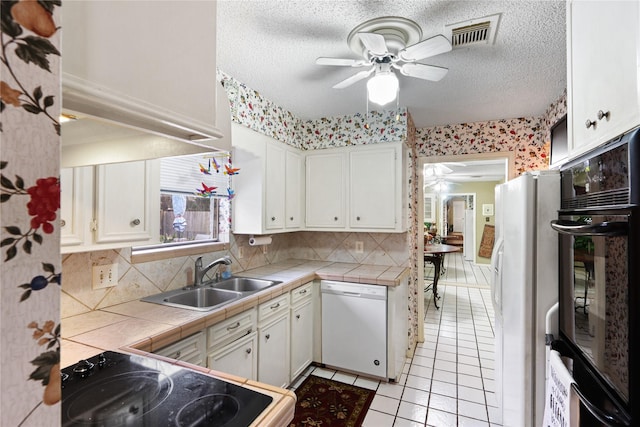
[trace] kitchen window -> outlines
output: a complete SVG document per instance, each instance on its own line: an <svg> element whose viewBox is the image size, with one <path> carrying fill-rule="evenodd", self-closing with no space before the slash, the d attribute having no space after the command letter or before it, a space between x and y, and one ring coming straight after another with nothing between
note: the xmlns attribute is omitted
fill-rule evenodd
<svg viewBox="0 0 640 427"><path fill-rule="evenodd" d="M160 159L160 198L158 202L160 221L158 244L133 248L132 254L133 258L142 254L169 253L171 257L183 255L178 249L188 247L188 254L224 249L228 240L229 208L228 189L231 185L229 176L224 173L224 165L228 160L228 153L215 153L183 156ZM159 259L157 255L151 259ZM147 261L146 256L141 261Z"/></svg>

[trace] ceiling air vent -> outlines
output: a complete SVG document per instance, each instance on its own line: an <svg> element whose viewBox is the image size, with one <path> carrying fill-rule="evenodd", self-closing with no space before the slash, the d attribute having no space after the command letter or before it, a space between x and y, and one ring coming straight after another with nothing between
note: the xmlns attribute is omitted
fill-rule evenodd
<svg viewBox="0 0 640 427"><path fill-rule="evenodd" d="M445 25L445 34L451 41L453 48L459 48L474 45L478 45L483 44L490 45L494 43L498 22L501 14L498 14L470 20L453 24Z"/></svg>

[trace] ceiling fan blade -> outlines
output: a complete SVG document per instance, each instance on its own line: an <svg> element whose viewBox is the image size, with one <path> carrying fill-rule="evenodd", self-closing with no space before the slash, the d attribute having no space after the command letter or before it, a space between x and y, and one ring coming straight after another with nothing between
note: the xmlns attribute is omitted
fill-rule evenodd
<svg viewBox="0 0 640 427"><path fill-rule="evenodd" d="M315 60L317 65L342 66L346 66L357 67L364 66L369 64L368 62L360 59L333 58L324 57L320 57Z"/></svg>
<svg viewBox="0 0 640 427"><path fill-rule="evenodd" d="M452 50L452 45L446 37L440 34L407 47L399 52L399 57L404 61L416 61L443 53L448 52Z"/></svg>
<svg viewBox="0 0 640 427"><path fill-rule="evenodd" d="M447 68L417 63L409 63L401 66L400 71L403 75L432 81L439 81L447 74L448 70Z"/></svg>
<svg viewBox="0 0 640 427"><path fill-rule="evenodd" d="M374 56L381 56L386 55L388 51L384 37L382 35L374 33L360 32L358 35L361 41L369 53Z"/></svg>
<svg viewBox="0 0 640 427"><path fill-rule="evenodd" d="M334 89L340 89L345 88L369 76L373 72L375 68L372 67L370 70L361 71L338 83L333 86Z"/></svg>

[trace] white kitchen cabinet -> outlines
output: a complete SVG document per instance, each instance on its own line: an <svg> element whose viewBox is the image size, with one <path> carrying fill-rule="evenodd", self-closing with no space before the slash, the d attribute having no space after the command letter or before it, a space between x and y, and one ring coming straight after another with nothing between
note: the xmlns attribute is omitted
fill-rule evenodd
<svg viewBox="0 0 640 427"><path fill-rule="evenodd" d="M156 354L173 359L182 361L201 366L206 367L206 357L205 348L206 338L204 332L199 332L154 352Z"/></svg>
<svg viewBox="0 0 640 427"><path fill-rule="evenodd" d="M400 232L406 231L406 213L405 154L402 143L393 143L330 149L307 153L306 168L306 229L344 231L377 231Z"/></svg>
<svg viewBox="0 0 640 427"><path fill-rule="evenodd" d="M96 243L124 242L140 242L157 243L159 232L159 165L157 161L139 161L133 162L102 165L97 166L96 183Z"/></svg>
<svg viewBox="0 0 640 427"><path fill-rule="evenodd" d="M61 252L65 253L125 247L135 244L152 244L158 242L160 204L159 189L159 164L157 160L150 160L68 169L63 169L61 173L61 203L62 219L65 223L61 240Z"/></svg>
<svg viewBox="0 0 640 427"><path fill-rule="evenodd" d="M290 377L292 381L299 376L313 361L314 337L314 318L313 295L313 283L311 282L291 291L291 362Z"/></svg>
<svg viewBox="0 0 640 427"><path fill-rule="evenodd" d="M237 234L253 234L257 235L283 232L295 230L301 227L303 191L303 170L302 156L298 150L239 124L234 123L232 127L233 151L233 160L241 169L240 173L233 177L233 185L236 195L233 200L233 231Z"/></svg>
<svg viewBox="0 0 640 427"><path fill-rule="evenodd" d="M573 158L623 133L640 124L640 71L637 64L637 59L640 54L640 4L636 1L610 1L604 2L575 0L568 3L567 14L568 117L569 149L569 157Z"/></svg>
<svg viewBox="0 0 640 427"><path fill-rule="evenodd" d="M349 152L350 213L349 222L351 228L380 229L393 229L400 215L400 200L397 200L396 181L401 177L397 177L396 150L394 146L354 151Z"/></svg>
<svg viewBox="0 0 640 427"><path fill-rule="evenodd" d="M340 229L346 227L346 199L347 195L346 182L347 174L346 170L347 162L343 151L324 150L320 152L307 154L306 161L306 220L305 224L307 229Z"/></svg>
<svg viewBox="0 0 640 427"><path fill-rule="evenodd" d="M216 123L217 96L216 67L216 1L177 2L157 1L128 1L120 2L82 1L66 3L62 20L65 36L62 42L62 49L65 59L63 63L63 106L67 108L166 134L188 141L200 140L206 147L208 137L218 138L222 135ZM92 105L100 105L99 111L92 111Z"/></svg>
<svg viewBox="0 0 640 427"><path fill-rule="evenodd" d="M82 246L89 237L90 231L88 225L91 221L93 209L93 167L79 167L77 168L62 168L60 174L61 197L60 220L61 233L60 237L61 241L61 246Z"/></svg>
<svg viewBox="0 0 640 427"><path fill-rule="evenodd" d="M286 387L290 380L290 341L289 292L258 305L258 381L280 387Z"/></svg>
<svg viewBox="0 0 640 427"><path fill-rule="evenodd" d="M290 343L290 320L288 310L285 313L266 325L258 327L258 335L259 339L258 348L258 381L279 387L286 387L290 381L290 359L289 355Z"/></svg>
<svg viewBox="0 0 640 427"><path fill-rule="evenodd" d="M222 347L216 351L209 354L207 358L207 367L211 369L249 379L253 380L257 380L258 376L257 357L257 333L253 332L244 337Z"/></svg>

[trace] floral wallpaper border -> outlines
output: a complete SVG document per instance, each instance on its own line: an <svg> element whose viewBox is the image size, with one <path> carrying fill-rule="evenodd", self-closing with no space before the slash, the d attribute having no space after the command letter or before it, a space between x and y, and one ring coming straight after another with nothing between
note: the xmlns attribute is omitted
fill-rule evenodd
<svg viewBox="0 0 640 427"><path fill-rule="evenodd" d="M1 1L0 110L2 118L0 156L0 254L2 261L0 268L2 287L0 291L0 353L1 403L2 425L59 425L61 389L60 372L60 295L61 273L58 214L60 206L59 166L60 144L60 32L57 23L60 17L60 0L46 1Z"/></svg>

